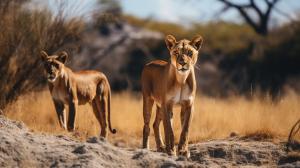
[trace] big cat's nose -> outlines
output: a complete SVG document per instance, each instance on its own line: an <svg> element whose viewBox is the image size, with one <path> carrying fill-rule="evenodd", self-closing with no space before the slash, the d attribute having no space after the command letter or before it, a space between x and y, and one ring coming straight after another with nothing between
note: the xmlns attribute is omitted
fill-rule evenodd
<svg viewBox="0 0 300 168"><path fill-rule="evenodd" d="M185 60L181 57L178 59L178 63L183 66L183 65L187 64L183 61Z"/></svg>
<svg viewBox="0 0 300 168"><path fill-rule="evenodd" d="M50 74L47 75L49 79L51 79L55 78L55 75L53 74L48 73Z"/></svg>

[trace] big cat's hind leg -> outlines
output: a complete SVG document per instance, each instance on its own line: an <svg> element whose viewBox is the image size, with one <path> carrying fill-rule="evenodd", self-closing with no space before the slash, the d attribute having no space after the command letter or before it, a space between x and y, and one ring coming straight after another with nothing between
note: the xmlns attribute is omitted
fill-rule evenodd
<svg viewBox="0 0 300 168"><path fill-rule="evenodd" d="M159 106L157 106L156 109L156 116L155 120L153 124L153 128L155 136L155 139L157 147L157 151L162 152L166 151L165 150L164 144L161 137L160 128L159 129L160 125L160 124L162 120L163 114L162 116L161 110Z"/></svg>
<svg viewBox="0 0 300 168"><path fill-rule="evenodd" d="M152 105L153 107L154 100L149 97L143 97L143 116L144 120L143 137L143 148L145 148L149 149L149 142L150 126L150 122L152 110Z"/></svg>
<svg viewBox="0 0 300 168"><path fill-rule="evenodd" d="M107 136L107 128L105 112L105 106L104 102L105 103L100 96L96 96L96 98L94 99L92 103L93 109L94 114L98 121L100 125L101 129L100 136L104 137L105 139Z"/></svg>

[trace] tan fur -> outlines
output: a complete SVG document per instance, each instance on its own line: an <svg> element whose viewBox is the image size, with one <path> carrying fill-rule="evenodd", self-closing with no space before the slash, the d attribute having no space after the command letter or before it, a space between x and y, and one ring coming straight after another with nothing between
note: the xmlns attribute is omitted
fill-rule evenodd
<svg viewBox="0 0 300 168"><path fill-rule="evenodd" d="M107 132L106 113L108 113L108 120L109 128L112 133L116 133L116 130L111 128L110 115L110 107L111 95L110 86L108 81L106 77L103 73L96 71L88 70L84 71L74 72L69 68L64 65L65 62L68 56L66 52L62 52L61 54L57 55L48 56L46 52L42 51L41 56L44 63L45 71L47 73L49 89L51 93L56 110L60 125L65 129L72 131L75 129L75 124L77 109L78 105L82 105L88 103L92 105L94 113L101 127L101 137L107 137ZM66 118L66 113L65 109L67 104L69 107L69 113L68 124Z"/></svg>
<svg viewBox="0 0 300 168"><path fill-rule="evenodd" d="M173 112L172 110L174 105L181 105L181 118L182 130L178 147L179 154L189 157L188 144L188 138L189 126L191 122L193 107L196 91L196 83L194 69L194 65L196 64L198 56L198 52L201 47L203 41L201 36L197 36L191 41L185 39L177 42L173 36L167 35L165 40L171 56L169 61L167 62L161 60L157 60L146 64L143 70L142 75L143 112L144 121L143 138L143 148L149 148L148 138L150 133L149 121L150 122L152 107L155 102L157 108L156 117L153 126L156 143L158 151L164 151L164 146L161 138L159 126L162 119L165 131L166 152L169 154L177 155L174 148L174 135L172 123Z"/></svg>

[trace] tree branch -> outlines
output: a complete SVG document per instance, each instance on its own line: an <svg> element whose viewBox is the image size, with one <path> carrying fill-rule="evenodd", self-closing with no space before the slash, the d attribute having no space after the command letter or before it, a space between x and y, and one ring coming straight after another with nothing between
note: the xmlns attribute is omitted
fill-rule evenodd
<svg viewBox="0 0 300 168"><path fill-rule="evenodd" d="M250 4L252 8L256 11L259 17L262 17L263 16L263 12L260 10L255 2L255 0L250 0Z"/></svg>
<svg viewBox="0 0 300 168"><path fill-rule="evenodd" d="M251 4L242 5L236 4L233 3L227 0L217 0L221 2L222 2L229 7L231 7L235 8L239 12L249 25L254 28L256 32L258 30L258 26L255 22L245 10L245 8L247 8L251 7Z"/></svg>
<svg viewBox="0 0 300 168"><path fill-rule="evenodd" d="M265 4L266 2L267 8L265 12L264 12L260 9L255 1L256 0L249 0L249 3L247 4L238 4L228 0L219 0L217 1L222 2L225 6L226 7L222 10L225 11L229 9L229 8L233 8L237 10L247 23L259 34L263 35L267 35L268 31L268 23L270 19L271 12L274 8L274 6L281 0L264 0ZM256 18L251 17L251 16L247 10L248 9L250 9L254 10L259 18L259 20L257 21L253 20Z"/></svg>
<svg viewBox="0 0 300 168"><path fill-rule="evenodd" d="M266 2L268 7L264 15L268 17L269 14L270 16L271 11L275 5L279 0L274 0L271 2L267 0L264 1Z"/></svg>
<svg viewBox="0 0 300 168"><path fill-rule="evenodd" d="M249 8L250 6L250 4L236 4L227 0L217 0L231 7L233 7L238 8L236 7L245 8Z"/></svg>

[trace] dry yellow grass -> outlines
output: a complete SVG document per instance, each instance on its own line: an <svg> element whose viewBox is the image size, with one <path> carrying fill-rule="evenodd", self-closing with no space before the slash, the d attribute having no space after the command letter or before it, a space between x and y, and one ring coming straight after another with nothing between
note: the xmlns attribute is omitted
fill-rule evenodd
<svg viewBox="0 0 300 168"><path fill-rule="evenodd" d="M247 99L242 97L233 97L226 99L209 98L204 96L198 96L195 103L195 110L193 120L191 126L190 141L194 142L208 139L228 137L231 132L235 132L241 135L247 135L259 132L271 134L280 137L287 137L288 132L293 124L300 116L300 96L291 93L286 96L276 103L267 98L255 97L251 99ZM77 129L76 133L70 134L60 128L59 127L54 108L48 90L44 91L31 93L19 97L17 101L10 105L5 110L5 114L10 118L23 121L28 127L34 131L56 134L68 134L84 140L87 137L99 135L99 125L92 112L92 110L88 105L79 107L76 127ZM119 132L115 135L109 134L109 141L127 146L135 147L140 146L141 142L143 122L142 113L142 99L140 95L133 95L128 92L118 94L113 94L112 99L112 124ZM174 115L175 119L174 124L176 139L178 139L180 133L179 108L175 108ZM152 133L151 138L151 147L154 148L154 137ZM155 115L155 107L153 110L152 123Z"/></svg>

